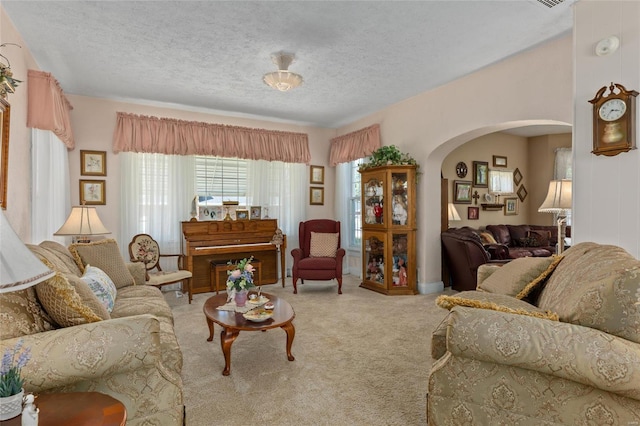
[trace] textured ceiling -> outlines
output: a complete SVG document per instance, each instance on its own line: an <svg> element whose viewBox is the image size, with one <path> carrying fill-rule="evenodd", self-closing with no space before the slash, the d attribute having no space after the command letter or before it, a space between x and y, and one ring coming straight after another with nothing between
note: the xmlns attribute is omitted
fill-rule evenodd
<svg viewBox="0 0 640 426"><path fill-rule="evenodd" d="M41 69L53 73L66 93L138 102L165 103L227 114L274 119L325 127L337 127L458 78L512 55L568 33L572 25L571 0L550 8L534 0L472 1L339 1L224 1L25 1L3 0L1 4L24 39ZM279 92L262 83L262 75L276 69L269 56L279 51L294 52L297 58L289 69L304 76L304 85L288 92ZM1 52L10 58L13 52L7 48Z"/></svg>

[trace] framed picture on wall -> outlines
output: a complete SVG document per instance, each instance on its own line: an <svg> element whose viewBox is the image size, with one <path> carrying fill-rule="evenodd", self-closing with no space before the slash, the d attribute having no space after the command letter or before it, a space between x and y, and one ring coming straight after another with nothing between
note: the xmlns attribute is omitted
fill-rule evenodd
<svg viewBox="0 0 640 426"><path fill-rule="evenodd" d="M0 140L1 144L0 151L0 206L3 210L7 208L7 194L8 172L9 137L10 121L10 104L0 97Z"/></svg>
<svg viewBox="0 0 640 426"><path fill-rule="evenodd" d="M471 204L472 198L472 181L454 181L453 195L454 203L463 204Z"/></svg>
<svg viewBox="0 0 640 426"><path fill-rule="evenodd" d="M81 175L96 176L106 176L106 151L96 151L80 150L81 164Z"/></svg>
<svg viewBox="0 0 640 426"><path fill-rule="evenodd" d="M322 166L317 166L311 165L310 168L310 183L313 184L324 184L324 167Z"/></svg>
<svg viewBox="0 0 640 426"><path fill-rule="evenodd" d="M496 167L507 167L507 157L503 156L501 156L493 155L493 166Z"/></svg>
<svg viewBox="0 0 640 426"><path fill-rule="evenodd" d="M324 205L324 188L320 187L310 187L310 205Z"/></svg>
<svg viewBox="0 0 640 426"><path fill-rule="evenodd" d="M79 180L79 192L80 204L93 205L106 205L106 192L105 188L106 182L103 180Z"/></svg>
<svg viewBox="0 0 640 426"><path fill-rule="evenodd" d="M478 220L479 218L479 207L468 207L468 220Z"/></svg>
<svg viewBox="0 0 640 426"><path fill-rule="evenodd" d="M473 187L488 188L488 162L477 161L473 161L473 171L474 175L473 180Z"/></svg>
<svg viewBox="0 0 640 426"><path fill-rule="evenodd" d="M504 203L504 215L517 215L518 213L518 198L514 197L510 198L505 198Z"/></svg>

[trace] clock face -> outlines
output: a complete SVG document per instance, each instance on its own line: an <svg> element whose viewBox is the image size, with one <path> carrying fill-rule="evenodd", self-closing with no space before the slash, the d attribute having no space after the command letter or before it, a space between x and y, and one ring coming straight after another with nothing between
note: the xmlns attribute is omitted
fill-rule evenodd
<svg viewBox="0 0 640 426"><path fill-rule="evenodd" d="M602 104L599 109L598 113L601 119L608 122L615 121L619 119L625 114L626 110L626 103L621 99L611 99Z"/></svg>

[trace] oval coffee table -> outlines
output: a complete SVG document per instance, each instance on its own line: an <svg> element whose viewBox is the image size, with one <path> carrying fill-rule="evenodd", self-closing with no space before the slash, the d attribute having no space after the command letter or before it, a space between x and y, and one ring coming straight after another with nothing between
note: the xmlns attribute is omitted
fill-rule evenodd
<svg viewBox="0 0 640 426"><path fill-rule="evenodd" d="M263 322L253 322L244 318L241 312L219 310L216 308L226 303L227 293L214 296L208 299L205 303L203 309L206 318L210 333L209 337L206 341L212 341L214 332L214 322L222 327L221 336L221 346L225 361L225 367L222 374L227 377L230 373L231 358L231 346L241 331L264 331L275 328L281 328L285 331L287 336L286 345L286 353L289 361L294 361L294 356L290 353L295 334L295 329L292 322L295 316L293 309L287 301L270 294L261 293L266 297L274 304L273 317Z"/></svg>

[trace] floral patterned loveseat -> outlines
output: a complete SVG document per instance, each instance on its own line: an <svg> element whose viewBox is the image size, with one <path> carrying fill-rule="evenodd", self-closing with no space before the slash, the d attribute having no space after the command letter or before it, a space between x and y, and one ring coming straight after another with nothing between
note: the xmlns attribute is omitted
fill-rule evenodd
<svg viewBox="0 0 640 426"><path fill-rule="evenodd" d="M430 426L495 424L524 425L636 425L640 417L640 303L640 262L619 247L586 242L570 247L560 259L538 258L515 259L501 267L482 265L478 272L478 290L439 297L438 304L451 310L434 332L432 338L432 356L434 360L428 382L427 415Z"/></svg>
<svg viewBox="0 0 640 426"><path fill-rule="evenodd" d="M142 263L125 263L114 240L102 240L95 243L71 245L68 249L59 243L48 241L28 246L43 262L56 271L56 276L25 290L0 294L0 351L13 347L21 338L33 356L22 371L25 380L25 392L44 393L88 391L101 392L115 397L127 407L127 426L160 426L183 425L184 417L181 371L182 367L182 356L173 328L173 314L158 287L145 285L145 269ZM112 279L116 289L115 301L109 312L81 277L86 276L87 264L98 267Z"/></svg>

